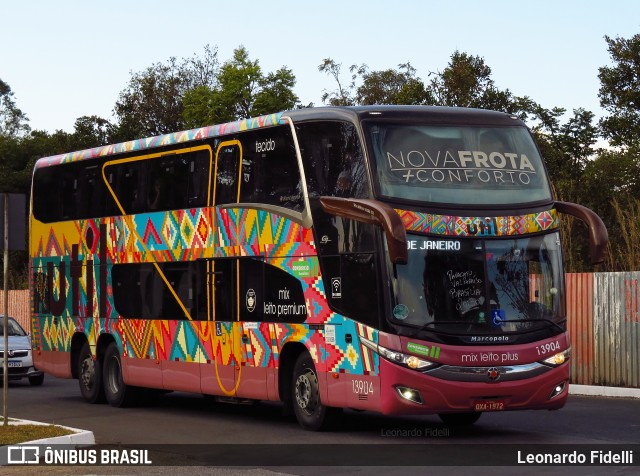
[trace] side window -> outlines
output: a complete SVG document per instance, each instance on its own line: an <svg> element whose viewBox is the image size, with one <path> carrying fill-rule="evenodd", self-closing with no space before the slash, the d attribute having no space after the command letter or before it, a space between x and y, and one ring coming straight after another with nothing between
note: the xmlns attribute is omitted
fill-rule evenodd
<svg viewBox="0 0 640 476"><path fill-rule="evenodd" d="M132 161L106 167L105 173L121 207L125 214L133 214L141 212L145 209L145 204L141 192L145 179L145 165L144 161ZM119 208L117 214L121 213Z"/></svg>
<svg viewBox="0 0 640 476"><path fill-rule="evenodd" d="M334 196L352 198L365 198L369 196L368 177L359 138L355 127L352 123L340 122L310 122L297 125L296 129L299 141L306 175L308 191L311 196Z"/></svg>
<svg viewBox="0 0 640 476"><path fill-rule="evenodd" d="M197 207L206 206L207 196L207 191L209 176L209 171L211 160L211 153L209 149L203 149L190 153L186 158L188 174L186 193L186 207Z"/></svg>
<svg viewBox="0 0 640 476"><path fill-rule="evenodd" d="M178 202L181 194L184 194L186 188L183 171L179 165L179 160L173 157L167 158L161 157L147 162L147 168L145 189L146 211L163 211L177 208L181 208Z"/></svg>
<svg viewBox="0 0 640 476"><path fill-rule="evenodd" d="M318 250L326 294L332 308L341 314L374 327L379 326L379 316L378 267L376 249L376 237L379 231L374 225L366 224L349 219L321 214L315 221L316 233L324 239L320 239Z"/></svg>
<svg viewBox="0 0 640 476"><path fill-rule="evenodd" d="M62 201L62 195L60 192L60 184L57 178L59 174L55 172L61 167L50 166L37 169L34 174L33 193L33 215L39 220L46 223L52 222L60 220Z"/></svg>
<svg viewBox="0 0 640 476"><path fill-rule="evenodd" d="M101 217L113 212L115 208L115 204L111 198L103 179L101 169L102 161L90 160L92 161L82 161L39 169L35 172L34 181L34 214L36 218L44 222L53 222L67 220Z"/></svg>
<svg viewBox="0 0 640 476"><path fill-rule="evenodd" d="M215 204L219 205L237 203L238 191L238 171L241 154L240 145L235 141L226 141L221 144L216 153L216 167L215 190Z"/></svg>
<svg viewBox="0 0 640 476"><path fill-rule="evenodd" d="M106 176L125 214L133 214L205 206L207 198L207 189L209 174L210 154L209 150L205 149L195 152L175 153L164 156L128 161L108 166L105 171ZM107 211L111 206L119 214L120 210L107 202Z"/></svg>
<svg viewBox="0 0 640 476"><path fill-rule="evenodd" d="M153 263L131 264L114 265L111 272L115 307L117 312L124 317L129 318L155 319L187 319L182 307L194 318L197 311L195 303L196 277L194 262L181 262L179 263L158 263L159 271ZM165 279L170 284L171 289L167 286Z"/></svg>
<svg viewBox="0 0 640 476"><path fill-rule="evenodd" d="M215 312L215 321L236 321L236 307L235 303L236 291L236 259L232 258L215 259L211 278L213 282L213 297Z"/></svg>
<svg viewBox="0 0 640 476"><path fill-rule="evenodd" d="M115 206L112 198L104 182L101 166L97 164L84 167L79 174L79 189L76 193L76 218L99 217L104 216L115 212Z"/></svg>
<svg viewBox="0 0 640 476"><path fill-rule="evenodd" d="M59 176L61 191L61 203L59 219L64 220L74 219L78 214L78 209L82 207L81 190L80 178L79 176L81 172L76 164L70 164L59 169Z"/></svg>
<svg viewBox="0 0 640 476"><path fill-rule="evenodd" d="M260 203L278 206L300 211L304 207L298 162L290 129L286 126L259 130L243 135L243 147L241 187L240 201L246 203Z"/></svg>

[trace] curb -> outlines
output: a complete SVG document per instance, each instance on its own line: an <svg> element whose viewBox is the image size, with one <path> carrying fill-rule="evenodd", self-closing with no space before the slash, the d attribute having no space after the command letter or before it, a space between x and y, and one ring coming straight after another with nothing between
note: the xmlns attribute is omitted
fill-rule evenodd
<svg viewBox="0 0 640 476"><path fill-rule="evenodd" d="M621 398L640 398L640 389L621 387L609 387L585 385L570 384L569 389L569 394L577 395L590 396L614 397Z"/></svg>
<svg viewBox="0 0 640 476"><path fill-rule="evenodd" d="M93 432L91 431L74 428L62 425L54 425L68 430L73 432L72 434L29 441L16 444L16 445L35 444L62 444L85 445L95 445L95 438ZM18 419L10 419L9 425L23 425L27 424L34 425L41 425L45 426L50 424L41 422Z"/></svg>

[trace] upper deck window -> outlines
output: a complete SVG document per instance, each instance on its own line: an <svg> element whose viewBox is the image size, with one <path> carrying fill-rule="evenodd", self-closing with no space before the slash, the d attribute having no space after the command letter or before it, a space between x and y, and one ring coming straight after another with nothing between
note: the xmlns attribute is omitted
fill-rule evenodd
<svg viewBox="0 0 640 476"><path fill-rule="evenodd" d="M387 123L368 123L367 132L374 153L379 191L383 196L410 200L456 204L499 205L551 200L551 193L542 160L526 127L467 127L411 125L385 122Z"/></svg>

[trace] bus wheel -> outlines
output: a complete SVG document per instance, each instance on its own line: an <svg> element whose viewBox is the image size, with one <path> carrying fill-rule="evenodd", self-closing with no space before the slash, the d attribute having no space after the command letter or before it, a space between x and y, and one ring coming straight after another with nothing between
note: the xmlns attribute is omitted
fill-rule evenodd
<svg viewBox="0 0 640 476"><path fill-rule="evenodd" d="M474 424L479 419L483 412L468 412L466 413L447 413L439 414L440 419L446 424L452 426L468 426Z"/></svg>
<svg viewBox="0 0 640 476"><path fill-rule="evenodd" d="M313 361L309 353L305 352L298 357L293 372L292 401L294 413L299 424L306 430L317 431L327 427L332 417L337 411L337 409L327 407L321 403L318 380Z"/></svg>
<svg viewBox="0 0 640 476"><path fill-rule="evenodd" d="M133 387L125 384L122 377L121 357L117 346L115 342L111 342L106 349L103 366L104 386L104 391L107 402L114 407L125 407L134 403L138 395L138 388Z"/></svg>
<svg viewBox="0 0 640 476"><path fill-rule="evenodd" d="M40 374L35 376L32 376L28 377L28 378L30 385L35 386L39 386L43 384L44 378L44 372Z"/></svg>
<svg viewBox="0 0 640 476"><path fill-rule="evenodd" d="M100 403L104 401L104 394L102 384L102 372L98 361L92 357L88 342L85 342L81 349L78 361L78 372L77 372L80 390L83 397L88 403Z"/></svg>

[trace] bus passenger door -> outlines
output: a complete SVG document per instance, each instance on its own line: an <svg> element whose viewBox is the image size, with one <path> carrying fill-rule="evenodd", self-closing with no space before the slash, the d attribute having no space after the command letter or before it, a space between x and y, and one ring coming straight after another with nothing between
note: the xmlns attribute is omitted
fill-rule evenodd
<svg viewBox="0 0 640 476"><path fill-rule="evenodd" d="M232 258L222 258L207 262L210 266L209 277L210 284L209 288L210 304L213 311L212 333L213 365L213 376L210 371L203 379L203 387L213 387L215 394L234 398L236 391L236 375L239 365L239 340L237 336L237 314L236 283L237 277L236 260Z"/></svg>
<svg viewBox="0 0 640 476"><path fill-rule="evenodd" d="M204 393L211 393L228 397L235 397L237 388L237 375L240 370L241 352L239 332L237 287L238 276L237 261L232 250L237 243L231 242L233 238L231 233L224 229L216 230L217 238L215 242L216 250L213 255L230 256L207 261L207 298L212 329L211 333L213 369L202 376L202 385ZM209 206L216 207L214 217L216 229L224 227L220 206L237 203L239 191L242 152L240 142L236 140L222 142L218 147L215 154L214 172L210 189Z"/></svg>

